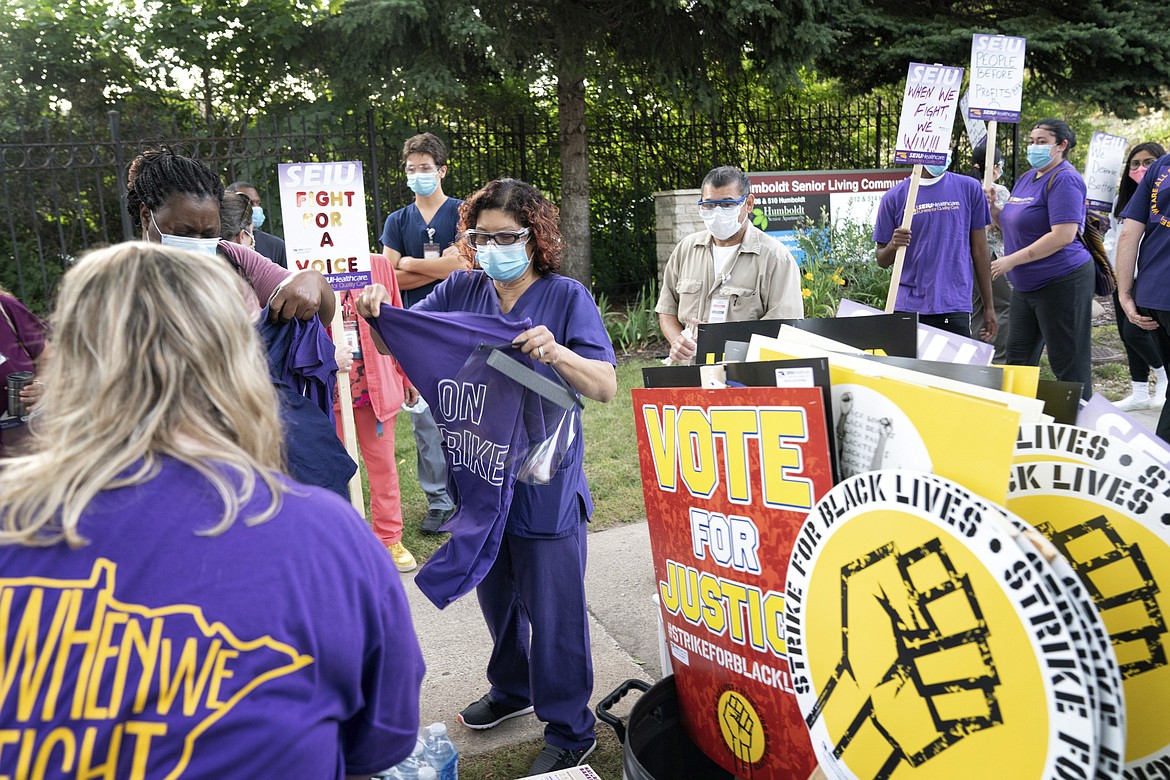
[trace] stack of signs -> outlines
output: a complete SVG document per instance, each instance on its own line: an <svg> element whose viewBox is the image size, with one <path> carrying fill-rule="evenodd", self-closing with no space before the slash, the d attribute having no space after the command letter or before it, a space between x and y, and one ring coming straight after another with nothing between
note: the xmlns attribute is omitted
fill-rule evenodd
<svg viewBox="0 0 1170 780"><path fill-rule="evenodd" d="M1021 428L1007 507L1041 531L1076 571L1103 619L1124 683L1125 711L1128 730L1124 753L1126 779L1170 778L1170 719L1164 714L1165 703L1170 697L1170 659L1167 655L1170 563L1170 474L1157 460L1115 438L1072 426L1042 425Z"/></svg>
<svg viewBox="0 0 1170 780"><path fill-rule="evenodd" d="M785 624L793 686L821 766L829 777L856 778L1117 778L1118 762L1101 760L1107 749L1115 753L1123 734L1115 666L1111 673L1104 635L1076 578L1052 565L1022 530L1027 527L1009 514L946 478L914 471L883 470L850 477L831 490L810 513L794 547L785 590Z"/></svg>
<svg viewBox="0 0 1170 780"><path fill-rule="evenodd" d="M823 390L817 387L751 387L722 389L672 388L632 391L642 476L655 572L678 693L680 713L686 733L705 754L736 776L748 778L806 778L816 764L789 680L784 613L786 569L796 535L810 508L830 489L832 479Z"/></svg>

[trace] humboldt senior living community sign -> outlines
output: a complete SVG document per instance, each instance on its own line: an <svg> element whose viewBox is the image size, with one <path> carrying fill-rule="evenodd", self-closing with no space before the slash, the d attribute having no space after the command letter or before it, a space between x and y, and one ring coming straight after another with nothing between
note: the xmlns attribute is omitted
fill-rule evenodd
<svg viewBox="0 0 1170 780"><path fill-rule="evenodd" d="M878 205L883 194L908 175L905 170L863 170L855 171L760 172L748 174L755 203L751 216L752 224L783 243L799 262L804 256L797 239L799 230L824 227L826 220L831 223L848 220L870 226L875 222Z"/></svg>

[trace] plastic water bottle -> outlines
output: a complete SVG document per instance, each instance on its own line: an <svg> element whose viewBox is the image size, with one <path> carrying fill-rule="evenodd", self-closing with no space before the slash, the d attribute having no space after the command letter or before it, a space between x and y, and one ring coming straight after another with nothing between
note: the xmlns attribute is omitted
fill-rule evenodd
<svg viewBox="0 0 1170 780"><path fill-rule="evenodd" d="M420 770L427 766L424 743L419 739L410 756L405 759L393 768L389 776L395 780L424 780L420 775Z"/></svg>
<svg viewBox="0 0 1170 780"><path fill-rule="evenodd" d="M435 769L428 765L420 766L418 773L418 780L437 780L438 776Z"/></svg>
<svg viewBox="0 0 1170 780"><path fill-rule="evenodd" d="M437 721L428 727L425 739L425 755L427 763L437 771L438 780L458 780L458 753L456 747L448 734L445 724Z"/></svg>

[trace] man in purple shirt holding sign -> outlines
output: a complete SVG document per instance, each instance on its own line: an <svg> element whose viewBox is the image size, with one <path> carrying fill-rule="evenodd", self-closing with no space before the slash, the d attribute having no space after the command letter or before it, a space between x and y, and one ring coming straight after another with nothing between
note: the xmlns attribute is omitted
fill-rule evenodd
<svg viewBox="0 0 1170 780"><path fill-rule="evenodd" d="M899 312L917 312L921 323L969 337L973 279L978 280L978 288L984 302L983 323L978 336L985 341L994 341L997 327L991 292L990 261L986 230L991 221L987 201L978 183L969 177L947 172L950 154L943 165L924 165L914 211L912 228L900 228L911 180L903 181L883 194L872 239L877 243L877 262L883 268L892 267L898 247L906 246L906 252L895 308Z"/></svg>

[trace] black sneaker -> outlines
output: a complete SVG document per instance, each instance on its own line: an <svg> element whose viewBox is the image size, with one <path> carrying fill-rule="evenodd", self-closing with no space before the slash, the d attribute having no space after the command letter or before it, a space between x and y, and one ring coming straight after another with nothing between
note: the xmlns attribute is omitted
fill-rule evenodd
<svg viewBox="0 0 1170 780"><path fill-rule="evenodd" d="M553 772L578 766L592 753L596 746L596 740L585 748L575 750L556 747L547 743L528 770L529 776Z"/></svg>
<svg viewBox="0 0 1170 780"><path fill-rule="evenodd" d="M454 509L440 510L442 509L429 509L420 526L420 532L428 534L437 534L442 524L452 516Z"/></svg>
<svg viewBox="0 0 1170 780"><path fill-rule="evenodd" d="M514 707L503 704L497 702L488 695L484 695L480 700L468 706L456 716L457 721L465 727L478 730L484 730L489 729L508 719L532 713L535 708L531 705Z"/></svg>

